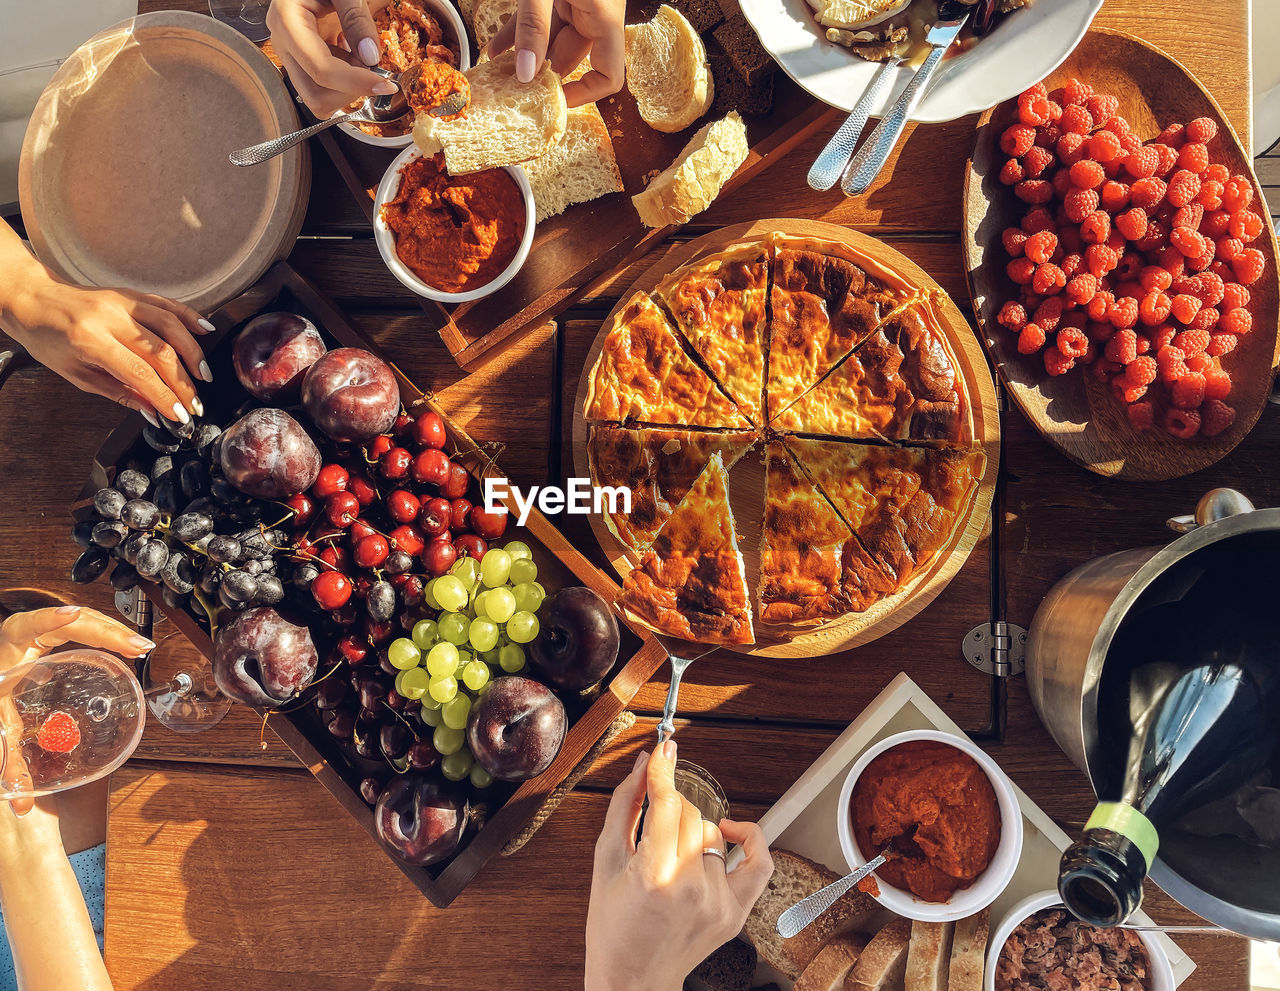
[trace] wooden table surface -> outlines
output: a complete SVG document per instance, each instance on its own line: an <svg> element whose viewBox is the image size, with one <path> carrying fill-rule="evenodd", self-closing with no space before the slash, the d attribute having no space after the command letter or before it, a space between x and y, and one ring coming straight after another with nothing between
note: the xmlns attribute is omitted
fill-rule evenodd
<svg viewBox="0 0 1280 991"><path fill-rule="evenodd" d="M241 708L210 732L183 738L151 723L136 757L113 777L109 814L105 959L118 989L207 989L579 988L592 847L610 791L641 747L650 746L666 688L664 667L634 700L638 720L521 853L492 863L446 912L431 907L273 735ZM1216 485L1236 485L1261 504L1280 504L1280 484L1272 467L1280 450L1280 415L1270 409L1242 448L1218 466L1184 480L1156 485L1108 482L1076 467L1054 452L1016 412L1003 414L1004 462L992 529L944 594L906 627L857 651L802 662L713 656L693 667L682 691L681 755L707 766L724 785L737 818L754 818L770 805L899 671L907 671L960 725L977 734L1019 785L1069 832L1079 828L1093 803L1089 786L1040 727L1021 677L1007 685L1007 724L997 719L1003 688L961 659L964 633L995 616L1026 626L1045 591L1070 568L1107 551L1167 541L1164 518L1190 510L1201 493ZM311 209L290 262L347 310L356 327L388 351L417 385L432 389L477 439L506 445L499 461L519 484L537 484L566 472L569 456L559 448L585 354L603 316L647 262L617 274L551 326L533 333L487 367L467 377L423 325L422 312L380 263L363 217L317 146ZM65 577L76 552L67 535L66 510L117 410L29 364L15 371L0 392L0 421L9 424L0 453L0 603L13 610L48 595L111 609L106 584L74 589ZM822 132L703 216L682 237L738 221L788 215L843 223L881 236L925 267L961 304L967 303L958 238L963 165L976 119L913 129L870 194L855 200L808 190L803 175L828 134ZM1213 92L1242 136L1249 131L1248 0L1223 0L1208 14L1201 0L1108 0L1097 23L1137 34L1181 59ZM1181 941L1199 966L1184 991L1223 991L1248 987L1245 940L1189 936ZM1186 911L1152 888L1148 909L1161 922L1191 921ZM561 527L587 552L604 562L585 524ZM203 0L185 0L178 5L206 11Z"/></svg>

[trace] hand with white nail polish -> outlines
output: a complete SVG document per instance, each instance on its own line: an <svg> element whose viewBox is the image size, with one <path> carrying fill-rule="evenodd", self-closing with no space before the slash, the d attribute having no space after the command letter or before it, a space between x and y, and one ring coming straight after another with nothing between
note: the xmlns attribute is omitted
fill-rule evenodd
<svg viewBox="0 0 1280 991"><path fill-rule="evenodd" d="M32 256L9 225L0 223L0 328L25 347L32 357L82 390L105 397L152 418L157 414L185 423L200 407L193 378L213 379L196 337L214 328L189 307L160 296L123 289L88 289L66 284Z"/></svg>
<svg viewBox="0 0 1280 991"><path fill-rule="evenodd" d="M389 95L397 90L394 84L367 69L380 63L383 47L372 15L387 6L392 0L273 0L265 20L271 32L272 45L300 97L318 118L323 119L354 102L371 95Z"/></svg>
<svg viewBox="0 0 1280 991"><path fill-rule="evenodd" d="M544 59L550 59L553 69L563 77L590 57L590 70L583 77L564 86L565 97L570 107L585 105L618 92L625 82L625 0L519 0L517 14L506 21L486 50L491 58L512 47L516 49L516 76L522 83L531 81Z"/></svg>

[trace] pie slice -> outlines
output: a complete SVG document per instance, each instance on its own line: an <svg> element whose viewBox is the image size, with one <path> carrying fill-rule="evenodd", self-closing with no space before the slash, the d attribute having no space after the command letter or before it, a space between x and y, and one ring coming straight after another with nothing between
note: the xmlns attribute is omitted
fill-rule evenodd
<svg viewBox="0 0 1280 991"><path fill-rule="evenodd" d="M968 445L972 438L968 404L953 361L941 334L923 319L932 312L918 305L894 313L853 353L799 399L783 410L771 424L775 430L888 441L941 441L955 445Z"/></svg>
<svg viewBox="0 0 1280 991"><path fill-rule="evenodd" d="M726 469L720 454L715 451L690 490L671 513L637 567L627 575L618 602L623 607L660 632L691 641L712 644L753 644L754 638L744 562L739 550L728 498Z"/></svg>
<svg viewBox="0 0 1280 991"><path fill-rule="evenodd" d="M764 381L764 353L768 284L768 255L765 246L756 243L713 255L690 267L682 267L667 277L655 290L705 367L754 424L763 424L761 409Z"/></svg>
<svg viewBox="0 0 1280 991"><path fill-rule="evenodd" d="M674 327L650 297L643 292L637 293L617 312L591 374L583 413L586 420L629 421L717 428L748 428L752 425L707 374L683 350Z"/></svg>
<svg viewBox="0 0 1280 991"><path fill-rule="evenodd" d="M852 533L824 496L814 486L780 441L771 441L767 449L764 521L760 553L759 615L762 622L773 624L798 624L813 623L839 616L851 608L841 589L842 557L846 544L853 540Z"/></svg>
<svg viewBox="0 0 1280 991"><path fill-rule="evenodd" d="M733 432L719 433L673 429L591 426L587 451L590 474L594 484L624 488L631 492L630 513L617 503L604 517L609 528L624 545L639 555L648 549L663 524L692 487L714 453L720 453L726 472L759 438L755 432Z"/></svg>
<svg viewBox="0 0 1280 991"><path fill-rule="evenodd" d="M787 443L820 489L830 498L869 556L891 581L894 590L902 587L950 541L959 520L983 474L986 456L979 450L887 447L804 438L788 438ZM849 580L865 586L869 576L860 575Z"/></svg>
<svg viewBox="0 0 1280 991"><path fill-rule="evenodd" d="M856 262L852 253L841 246L825 242L784 243L776 249L771 294L772 313L768 358L767 404L770 417L785 409L872 334L887 314L915 297L909 286L891 286Z"/></svg>

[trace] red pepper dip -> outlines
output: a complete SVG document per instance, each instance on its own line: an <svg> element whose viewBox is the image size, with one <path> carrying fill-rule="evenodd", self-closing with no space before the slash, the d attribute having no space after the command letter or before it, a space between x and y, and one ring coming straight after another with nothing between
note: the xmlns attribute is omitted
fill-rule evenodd
<svg viewBox="0 0 1280 991"><path fill-rule="evenodd" d="M443 292L459 293L478 288L496 279L514 258L525 231L526 208L523 196L512 175L500 168L454 177L447 174L442 155L414 158L400 170L401 180L396 196L383 205L382 218L394 235L397 256L424 283Z"/></svg>
<svg viewBox="0 0 1280 991"><path fill-rule="evenodd" d="M855 840L869 858L893 840L899 840L893 857L876 872L881 880L929 902L945 902L958 890L969 887L989 865L999 844L1002 823L996 793L984 770L969 755L955 747L936 741L912 741L893 747L870 762L857 781L850 804ZM915 826L914 839L901 839Z"/></svg>
<svg viewBox="0 0 1280 991"><path fill-rule="evenodd" d="M443 105L454 94L460 92L465 94L467 106L470 101L470 88L466 76L452 66L437 61L430 60L423 62L414 83L405 90L406 101L416 113L428 113L432 110ZM451 121L465 116L465 104L462 112L439 116L442 121Z"/></svg>

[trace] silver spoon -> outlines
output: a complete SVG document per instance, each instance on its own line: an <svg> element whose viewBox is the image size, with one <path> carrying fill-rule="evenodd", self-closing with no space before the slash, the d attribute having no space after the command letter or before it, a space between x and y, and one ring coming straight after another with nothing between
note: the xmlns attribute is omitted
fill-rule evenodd
<svg viewBox="0 0 1280 991"><path fill-rule="evenodd" d="M234 151L229 156L230 163L236 166L245 167L260 164L277 156L315 134L341 123L386 123L403 116L403 112L394 116L386 117L378 116L373 106L374 98L369 96L356 111L328 118L305 128L258 144Z"/></svg>

